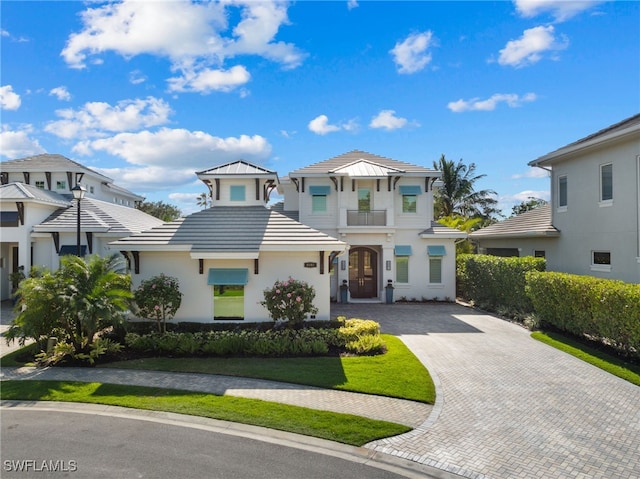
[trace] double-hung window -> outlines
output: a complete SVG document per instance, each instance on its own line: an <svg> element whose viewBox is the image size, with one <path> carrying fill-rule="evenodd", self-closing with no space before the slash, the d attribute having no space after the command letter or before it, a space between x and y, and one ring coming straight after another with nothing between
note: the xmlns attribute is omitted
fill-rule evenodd
<svg viewBox="0 0 640 479"><path fill-rule="evenodd" d="M409 258L412 253L412 249L410 245L396 245L394 251L396 263L396 284L405 284L409 283Z"/></svg>
<svg viewBox="0 0 640 479"><path fill-rule="evenodd" d="M421 187L419 186L403 185L399 187L400 193L402 197L402 213L417 213L417 200L418 196L422 193Z"/></svg>
<svg viewBox="0 0 640 479"><path fill-rule="evenodd" d="M613 166L610 162L609 164L600 165L600 199L601 205L606 205L610 204L613 200Z"/></svg>
<svg viewBox="0 0 640 479"><path fill-rule="evenodd" d="M312 213L319 214L327 214L327 197L329 194L331 189L330 186L309 186L309 192L311 196L311 209Z"/></svg>
<svg viewBox="0 0 640 479"><path fill-rule="evenodd" d="M442 284L442 259L446 254L446 250L444 245L428 245L427 248L427 254L429 258L429 284Z"/></svg>

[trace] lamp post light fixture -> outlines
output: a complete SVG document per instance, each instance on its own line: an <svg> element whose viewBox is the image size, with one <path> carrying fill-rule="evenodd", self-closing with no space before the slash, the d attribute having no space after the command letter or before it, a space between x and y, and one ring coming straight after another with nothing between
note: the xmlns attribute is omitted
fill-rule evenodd
<svg viewBox="0 0 640 479"><path fill-rule="evenodd" d="M87 190L85 187L77 183L71 190L72 193L75 200L77 200L77 243L76 241L77 248L76 252L78 257L82 256L81 255L81 202L85 195Z"/></svg>

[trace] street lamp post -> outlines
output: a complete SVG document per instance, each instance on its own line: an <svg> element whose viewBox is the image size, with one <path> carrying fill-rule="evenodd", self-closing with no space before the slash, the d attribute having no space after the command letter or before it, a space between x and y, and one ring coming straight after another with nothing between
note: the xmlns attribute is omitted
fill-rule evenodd
<svg viewBox="0 0 640 479"><path fill-rule="evenodd" d="M71 190L72 193L75 200L77 200L77 256L80 257L81 255L81 202L85 195L87 188L77 183Z"/></svg>

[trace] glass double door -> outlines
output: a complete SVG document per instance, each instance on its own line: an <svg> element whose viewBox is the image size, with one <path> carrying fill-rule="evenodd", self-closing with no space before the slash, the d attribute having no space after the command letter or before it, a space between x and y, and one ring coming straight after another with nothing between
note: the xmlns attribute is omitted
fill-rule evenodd
<svg viewBox="0 0 640 479"><path fill-rule="evenodd" d="M373 298L377 297L378 253L373 249L366 247L356 247L350 249L349 258L349 290L352 298Z"/></svg>

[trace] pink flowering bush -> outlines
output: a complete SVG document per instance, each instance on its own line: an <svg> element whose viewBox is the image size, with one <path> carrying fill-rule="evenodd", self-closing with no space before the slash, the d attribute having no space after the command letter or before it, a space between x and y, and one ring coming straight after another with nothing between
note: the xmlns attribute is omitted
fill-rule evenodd
<svg viewBox="0 0 640 479"><path fill-rule="evenodd" d="M176 278L162 274L141 282L140 286L134 291L134 298L137 305L139 315L147 319L152 319L158 321L158 330L163 333L166 332L166 320L170 319L174 316L181 304L182 294L179 290L179 282Z"/></svg>
<svg viewBox="0 0 640 479"><path fill-rule="evenodd" d="M303 322L308 314L316 314L319 310L312 304L315 297L315 289L306 282L297 280L290 277L284 281L276 281L272 287L264 290L264 301L259 303L266 307L274 321L283 320L287 320L291 324L299 324Z"/></svg>

